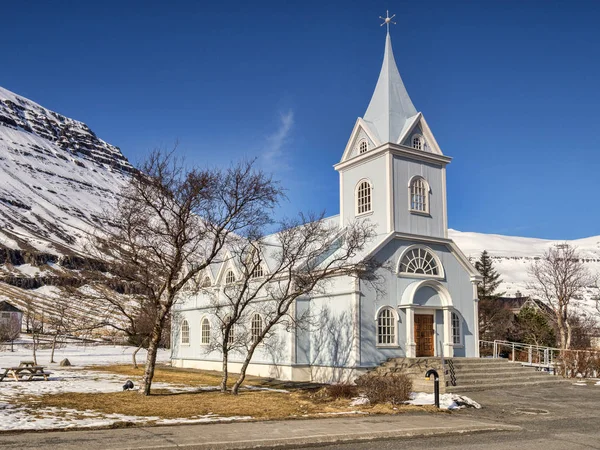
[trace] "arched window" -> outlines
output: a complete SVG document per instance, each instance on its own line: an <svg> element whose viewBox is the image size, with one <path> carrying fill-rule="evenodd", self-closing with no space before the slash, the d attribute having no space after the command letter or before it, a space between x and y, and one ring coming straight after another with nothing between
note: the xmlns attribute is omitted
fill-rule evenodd
<svg viewBox="0 0 600 450"><path fill-rule="evenodd" d="M210 322L208 318L204 318L201 323L201 344L210 344L210 335L211 329Z"/></svg>
<svg viewBox="0 0 600 450"><path fill-rule="evenodd" d="M419 150L423 150L424 148L424 142L423 137L419 135L414 135L412 141L412 147Z"/></svg>
<svg viewBox="0 0 600 450"><path fill-rule="evenodd" d="M371 192L372 190L370 182L366 180L359 182L356 193L356 214L358 215L370 212L372 211L372 196Z"/></svg>
<svg viewBox="0 0 600 450"><path fill-rule="evenodd" d="M410 209L413 211L425 213L429 213L429 187L425 179L421 177L414 177L411 181L409 188L410 190Z"/></svg>
<svg viewBox="0 0 600 450"><path fill-rule="evenodd" d="M235 275L233 271L231 270L229 270L226 275L225 282L226 284L230 284L234 282L235 282Z"/></svg>
<svg viewBox="0 0 600 450"><path fill-rule="evenodd" d="M392 345L396 344L396 317L394 311L389 307L381 309L377 317L377 344L384 345Z"/></svg>
<svg viewBox="0 0 600 450"><path fill-rule="evenodd" d="M359 154L363 154L363 153L367 152L368 148L368 144L366 140L364 139L359 142Z"/></svg>
<svg viewBox="0 0 600 450"><path fill-rule="evenodd" d="M451 327L453 343L455 345L460 345L461 343L461 324L460 317L455 312L451 312Z"/></svg>
<svg viewBox="0 0 600 450"><path fill-rule="evenodd" d="M258 314L254 314L252 318L251 325L251 332L252 342L255 343L259 340L262 333L263 324L262 321L262 317Z"/></svg>
<svg viewBox="0 0 600 450"><path fill-rule="evenodd" d="M262 265L260 264L255 267L254 268L251 274L251 278L258 278L263 276L264 275L264 271Z"/></svg>
<svg viewBox="0 0 600 450"><path fill-rule="evenodd" d="M234 343L234 325L235 327L234 323L229 329L228 342L230 344ZM231 316L226 316L224 320L224 324L227 325L231 322L232 319Z"/></svg>
<svg viewBox="0 0 600 450"><path fill-rule="evenodd" d="M409 249L403 256L400 263L400 273L409 274L413 274L435 276L441 276L442 274L437 258L431 251L421 247L414 247L416 248Z"/></svg>
<svg viewBox="0 0 600 450"><path fill-rule="evenodd" d="M203 280L201 286L201 287L206 288L211 286L211 282L210 277L206 276Z"/></svg>
<svg viewBox="0 0 600 450"><path fill-rule="evenodd" d="M181 325L181 343L184 344L189 344L190 342L190 332L189 325L187 321L188 320L183 320L182 324Z"/></svg>

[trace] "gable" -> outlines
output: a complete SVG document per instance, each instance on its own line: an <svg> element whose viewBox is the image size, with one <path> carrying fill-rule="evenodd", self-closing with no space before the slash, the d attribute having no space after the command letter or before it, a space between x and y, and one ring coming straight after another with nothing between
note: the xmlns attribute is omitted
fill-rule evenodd
<svg viewBox="0 0 600 450"><path fill-rule="evenodd" d="M420 150L427 152L442 155L443 154L425 119L421 113L418 113L412 124L405 129L401 135L397 143L414 149L413 142L413 138L419 136L422 138L423 148Z"/></svg>
<svg viewBox="0 0 600 450"><path fill-rule="evenodd" d="M367 143L369 151L377 147L381 144L374 134L371 131L362 118L358 118L351 134L340 162L342 162L360 155L359 148L361 141L365 141Z"/></svg>

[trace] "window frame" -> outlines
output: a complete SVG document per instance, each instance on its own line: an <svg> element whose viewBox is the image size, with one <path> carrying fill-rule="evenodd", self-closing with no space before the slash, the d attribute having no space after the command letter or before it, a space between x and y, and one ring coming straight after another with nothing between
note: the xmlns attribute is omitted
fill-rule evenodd
<svg viewBox="0 0 600 450"><path fill-rule="evenodd" d="M430 186L428 182L423 176L419 175L414 175L410 180L408 184L408 208L410 213L420 215L427 216L431 216L430 209L430 204L431 190ZM413 186L418 182L422 182L423 186L422 188L424 191L423 200L424 210L416 209L413 206Z"/></svg>
<svg viewBox="0 0 600 450"><path fill-rule="evenodd" d="M418 244L414 244L416 245L411 245L404 249L401 254L398 260L397 269L397 274L404 277L428 279L445 279L445 273L444 268L441 261L439 257L435 251L429 247L424 245ZM418 249L423 250L430 254L436 264L438 273L437 275L428 274L424 274L409 272L403 272L402 269L403 261L408 254L414 250Z"/></svg>
<svg viewBox="0 0 600 450"><path fill-rule="evenodd" d="M210 340L212 326L210 321L208 317L206 316L205 316L201 319L200 324L200 345L207 346L205 345L210 345L211 338ZM206 343L205 340L205 324L209 325L208 326L207 333L208 333Z"/></svg>
<svg viewBox="0 0 600 450"><path fill-rule="evenodd" d="M462 323L463 321L461 316L455 311L451 311L450 318L450 335L452 340L451 345L454 347L461 347L465 344L463 342ZM455 342L457 337L459 342ZM457 334L454 334L456 330Z"/></svg>
<svg viewBox="0 0 600 450"><path fill-rule="evenodd" d="M189 346L190 344L190 335L191 335L190 331L189 322L185 319L183 319L180 326L180 344L182 345ZM184 341L184 333L185 331L186 337ZM184 326L187 328L184 330Z"/></svg>
<svg viewBox="0 0 600 450"><path fill-rule="evenodd" d="M263 321L262 316L258 313L254 313L251 318L250 328L251 332L251 344L255 344L258 339L258 337L262 334L263 330ZM257 329L258 331L258 335L254 334ZM257 321L259 323L258 328L256 325L255 327ZM261 342L257 345L259 345L263 342Z"/></svg>
<svg viewBox="0 0 600 450"><path fill-rule="evenodd" d="M250 275L250 279L257 279L263 277L264 277L265 273L264 268L262 263L255 266Z"/></svg>
<svg viewBox="0 0 600 450"><path fill-rule="evenodd" d="M369 151L369 144L367 140L368 139L362 138L364 139L360 139L357 146L358 151L358 155L362 155ZM363 151L363 147L364 145L364 149Z"/></svg>
<svg viewBox="0 0 600 450"><path fill-rule="evenodd" d="M373 213L373 185L369 179L363 178L356 183L355 190L354 200L355 206L355 215L356 217L368 215ZM367 184L368 188L368 193L364 195L368 198L368 210L360 211L360 202L359 195L363 184Z"/></svg>
<svg viewBox="0 0 600 450"><path fill-rule="evenodd" d="M399 317L395 308L389 305L384 305L378 309L375 315L375 335L376 347L385 348L395 348L399 347L398 340L399 328L398 330ZM380 321L383 313L389 313L389 317L385 318L387 320L391 322L386 325L382 325L387 328L391 328L393 334L391 342L381 342L380 337L388 337L392 335L388 334L383 335L379 333L381 328Z"/></svg>
<svg viewBox="0 0 600 450"><path fill-rule="evenodd" d="M230 328L227 344L234 344L235 342L235 322ZM228 314L224 319L223 322L227 324L227 323L231 322L232 318L232 316ZM225 329L221 330L224 331L224 330Z"/></svg>
<svg viewBox="0 0 600 450"><path fill-rule="evenodd" d="M228 270L225 274L225 285L230 285L234 283L235 283L236 279L235 273L232 269L228 269ZM231 274L231 278L230 280L230 276Z"/></svg>
<svg viewBox="0 0 600 450"><path fill-rule="evenodd" d="M424 137L420 134L414 134L411 139L411 148L415 149L416 150L425 151L425 141ZM415 140L418 140L419 144L419 147L415 147Z"/></svg>

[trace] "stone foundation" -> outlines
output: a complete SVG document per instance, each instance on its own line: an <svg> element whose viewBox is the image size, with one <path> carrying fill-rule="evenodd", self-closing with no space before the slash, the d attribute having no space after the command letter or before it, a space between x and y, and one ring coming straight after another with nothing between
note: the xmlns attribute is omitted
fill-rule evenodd
<svg viewBox="0 0 600 450"><path fill-rule="evenodd" d="M430 381L425 379L425 374L429 369L433 369L438 372L440 379L440 393L445 393L446 389L446 378L442 367L441 358L426 357L420 358L392 358L375 368L370 370L366 375L383 376L400 373L405 374L411 378L413 382L413 390L416 392L422 392L433 393L434 389L433 377Z"/></svg>

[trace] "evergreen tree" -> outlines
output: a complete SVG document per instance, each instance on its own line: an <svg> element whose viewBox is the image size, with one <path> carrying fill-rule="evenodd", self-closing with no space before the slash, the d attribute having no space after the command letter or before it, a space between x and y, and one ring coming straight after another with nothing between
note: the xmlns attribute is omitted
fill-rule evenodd
<svg viewBox="0 0 600 450"><path fill-rule="evenodd" d="M556 347L556 338L555 331L542 312L535 308L526 306L522 308L517 317L517 334L516 339L521 342L535 345Z"/></svg>
<svg viewBox="0 0 600 450"><path fill-rule="evenodd" d="M478 297L481 299L494 299L503 295L503 293L496 293L496 290L501 283L500 274L496 272L493 266L493 262L486 250L481 253L480 259L475 262L475 267L482 276L483 278L482 282L478 285Z"/></svg>

